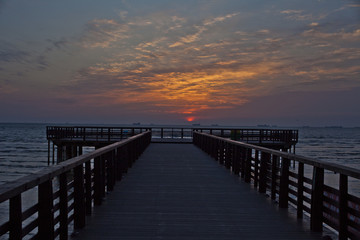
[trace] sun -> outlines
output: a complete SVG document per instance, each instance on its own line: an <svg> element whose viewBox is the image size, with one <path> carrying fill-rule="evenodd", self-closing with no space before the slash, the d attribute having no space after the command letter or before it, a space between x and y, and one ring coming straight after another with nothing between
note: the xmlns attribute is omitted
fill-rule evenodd
<svg viewBox="0 0 360 240"><path fill-rule="evenodd" d="M191 122L195 120L195 117L191 116L187 117L186 116L186 120L189 122Z"/></svg>

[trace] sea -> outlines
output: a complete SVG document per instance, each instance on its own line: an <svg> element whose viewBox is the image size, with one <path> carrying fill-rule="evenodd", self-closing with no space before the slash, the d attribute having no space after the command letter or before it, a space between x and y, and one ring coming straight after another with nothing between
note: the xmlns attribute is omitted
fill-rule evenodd
<svg viewBox="0 0 360 240"><path fill-rule="evenodd" d="M46 126L55 124L15 123L0 123L0 185L5 184L10 181L14 181L19 178L40 170L48 166L48 142L46 138ZM290 129L299 129L299 141L296 145L296 154L305 156L358 169L360 169L360 128L349 128L337 127L296 127ZM350 192L355 192L355 195L360 196L360 186L359 181L356 181L349 186ZM2 213L7 207L0 203L0 225L1 223ZM29 198L35 198L32 193Z"/></svg>

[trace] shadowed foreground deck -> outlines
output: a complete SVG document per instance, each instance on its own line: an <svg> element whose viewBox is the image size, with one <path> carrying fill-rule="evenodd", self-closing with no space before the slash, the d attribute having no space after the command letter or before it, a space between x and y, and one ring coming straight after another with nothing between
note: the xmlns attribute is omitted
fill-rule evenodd
<svg viewBox="0 0 360 240"><path fill-rule="evenodd" d="M190 144L158 144L152 143L121 182L115 186L115 190L108 195L102 206L95 208L94 214L87 219L88 225L77 234L72 239L321 239L321 234L311 233L303 228L294 218L289 217L286 210L279 210L264 197L252 189L249 185L244 183L196 147Z"/></svg>

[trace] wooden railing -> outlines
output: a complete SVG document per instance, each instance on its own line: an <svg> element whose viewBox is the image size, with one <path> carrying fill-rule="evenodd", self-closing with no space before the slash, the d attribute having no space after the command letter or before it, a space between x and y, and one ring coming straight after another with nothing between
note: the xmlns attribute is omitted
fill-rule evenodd
<svg viewBox="0 0 360 240"><path fill-rule="evenodd" d="M298 130L278 129L245 129L223 128L210 128L212 129L204 128L194 128L194 131L200 132L207 133L221 137L228 138L239 141L243 141L243 142L260 144L267 143L286 143L292 145L298 143Z"/></svg>
<svg viewBox="0 0 360 240"><path fill-rule="evenodd" d="M65 140L74 141L76 140L85 142L86 141L101 141L114 142L119 141L143 132L151 130L149 128L135 127L107 127L85 126L87 127L81 126L74 126L70 127L66 126L47 126L47 140Z"/></svg>
<svg viewBox="0 0 360 240"><path fill-rule="evenodd" d="M190 128L182 127L157 127L153 126L149 127L103 127L81 126L47 126L47 139L54 141L60 140L65 141L91 141L95 142L100 141L115 142L146 131L152 131L152 137L155 139L162 139L166 138L177 139L192 139L194 131L207 133L240 141L249 142L258 144L271 143L294 145L298 142L298 130L276 129L247 129L231 128L209 127L198 127Z"/></svg>
<svg viewBox="0 0 360 240"><path fill-rule="evenodd" d="M28 239L49 239L60 238L61 240L68 239L69 224L73 222L74 230L85 227L85 216L91 214L93 205L100 205L104 196L107 191L112 191L117 180L121 180L122 176L146 148L150 142L151 138L151 132L147 131L120 142L115 143L86 154L72 158L57 165L51 166L10 183L6 184L0 186L0 203L9 201L9 220L0 226L0 236L8 234L10 239L21 239L25 237ZM29 190L37 191L38 201L34 203L27 209L23 209L22 194Z"/></svg>
<svg viewBox="0 0 360 240"><path fill-rule="evenodd" d="M324 224L337 231L339 235L339 239L360 239L360 198L354 194L350 194L348 190L348 182L350 177L357 187L360 183L360 170L284 152L273 150L266 148L239 142L203 133L194 133L194 144L199 147L229 169L236 175L240 175L246 183L253 183L254 187L261 193L268 193L271 199L278 201L280 208L288 208L289 203L297 209L297 218L303 218L304 213L310 217L310 228L314 231L322 231ZM332 185L327 183L325 176L330 171L332 176L337 175L338 179L338 184ZM290 168L290 161L296 161L296 168Z"/></svg>

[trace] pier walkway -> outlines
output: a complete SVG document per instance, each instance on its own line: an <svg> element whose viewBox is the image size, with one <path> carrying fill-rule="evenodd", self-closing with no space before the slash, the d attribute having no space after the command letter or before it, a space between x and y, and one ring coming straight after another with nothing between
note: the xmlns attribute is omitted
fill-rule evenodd
<svg viewBox="0 0 360 240"><path fill-rule="evenodd" d="M290 216L286 209L278 209L276 205L256 191L237 176L231 175L230 171L192 144L169 144L151 143L119 184L117 184L111 194L107 195L102 205L95 208L93 214L86 219L87 223L85 227L72 236L72 239L103 239L244 239L321 239L321 233L314 233L307 229L294 217Z"/></svg>

